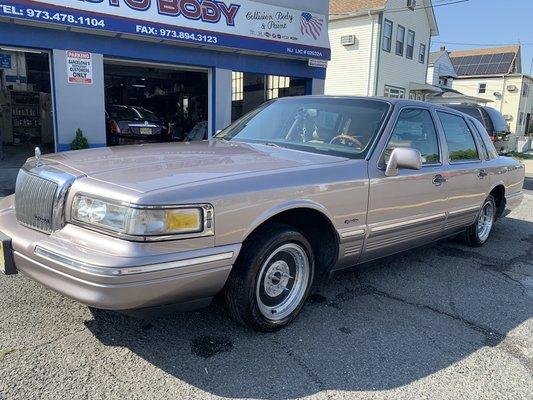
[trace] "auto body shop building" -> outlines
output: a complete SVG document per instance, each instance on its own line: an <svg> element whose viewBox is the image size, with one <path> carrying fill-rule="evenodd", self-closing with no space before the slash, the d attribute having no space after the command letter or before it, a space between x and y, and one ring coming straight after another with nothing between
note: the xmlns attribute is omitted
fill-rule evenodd
<svg viewBox="0 0 533 400"><path fill-rule="evenodd" d="M328 1L288 0L253 1L243 0L0 0L0 132L5 148L44 146L49 151L68 150L77 130L81 129L92 147L106 146L113 129L129 130L119 123L124 120L137 121L149 135L153 128L175 140L187 140L189 132L203 128L210 135L265 101L276 97L323 93L326 61L330 58L328 31Z"/></svg>

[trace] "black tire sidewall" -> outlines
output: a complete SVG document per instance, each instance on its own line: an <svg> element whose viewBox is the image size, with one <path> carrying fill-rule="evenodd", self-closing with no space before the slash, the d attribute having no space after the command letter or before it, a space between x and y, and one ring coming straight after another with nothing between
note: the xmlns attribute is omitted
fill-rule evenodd
<svg viewBox="0 0 533 400"><path fill-rule="evenodd" d="M304 305L311 289L314 276L315 265L313 252L310 243L301 233L290 227L280 226L265 231L261 236L257 236L243 251L242 263L238 261L236 265L238 269L237 273L244 274L242 281L245 287L239 288L245 292L247 310L241 310L241 318L247 324L252 326L257 329L269 332L274 331L283 327L290 323L299 313ZM304 296L293 312L283 319L274 321L269 319L260 312L256 296L256 289L259 282L259 275L262 266L265 261L276 249L285 244L294 243L305 249L309 262L309 278Z"/></svg>

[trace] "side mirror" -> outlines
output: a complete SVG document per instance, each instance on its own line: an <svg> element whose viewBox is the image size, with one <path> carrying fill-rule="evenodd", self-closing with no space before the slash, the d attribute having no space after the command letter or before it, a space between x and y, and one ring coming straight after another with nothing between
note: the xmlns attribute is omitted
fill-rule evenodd
<svg viewBox="0 0 533 400"><path fill-rule="evenodd" d="M396 148L392 152L388 163L386 167L385 176L390 177L397 176L400 169L404 169L419 170L422 168L422 158L421 153L417 150L409 148Z"/></svg>

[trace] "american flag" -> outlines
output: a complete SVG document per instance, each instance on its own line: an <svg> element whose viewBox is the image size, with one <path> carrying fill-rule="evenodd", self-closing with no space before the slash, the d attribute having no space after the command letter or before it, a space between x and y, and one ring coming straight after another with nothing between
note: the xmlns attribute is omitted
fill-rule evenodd
<svg viewBox="0 0 533 400"><path fill-rule="evenodd" d="M307 35L312 36L316 41L321 33L323 25L324 20L314 17L310 12L304 12L301 16L301 31L302 35Z"/></svg>

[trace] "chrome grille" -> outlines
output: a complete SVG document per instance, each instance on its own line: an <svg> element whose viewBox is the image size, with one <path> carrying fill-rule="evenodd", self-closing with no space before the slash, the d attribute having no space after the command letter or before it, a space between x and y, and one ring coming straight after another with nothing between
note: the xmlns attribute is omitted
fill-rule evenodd
<svg viewBox="0 0 533 400"><path fill-rule="evenodd" d="M16 181L15 202L16 215L18 222L25 226L47 233L51 233L53 229L54 209L55 201L58 190L58 184L52 181L29 173L22 169L19 173Z"/></svg>

